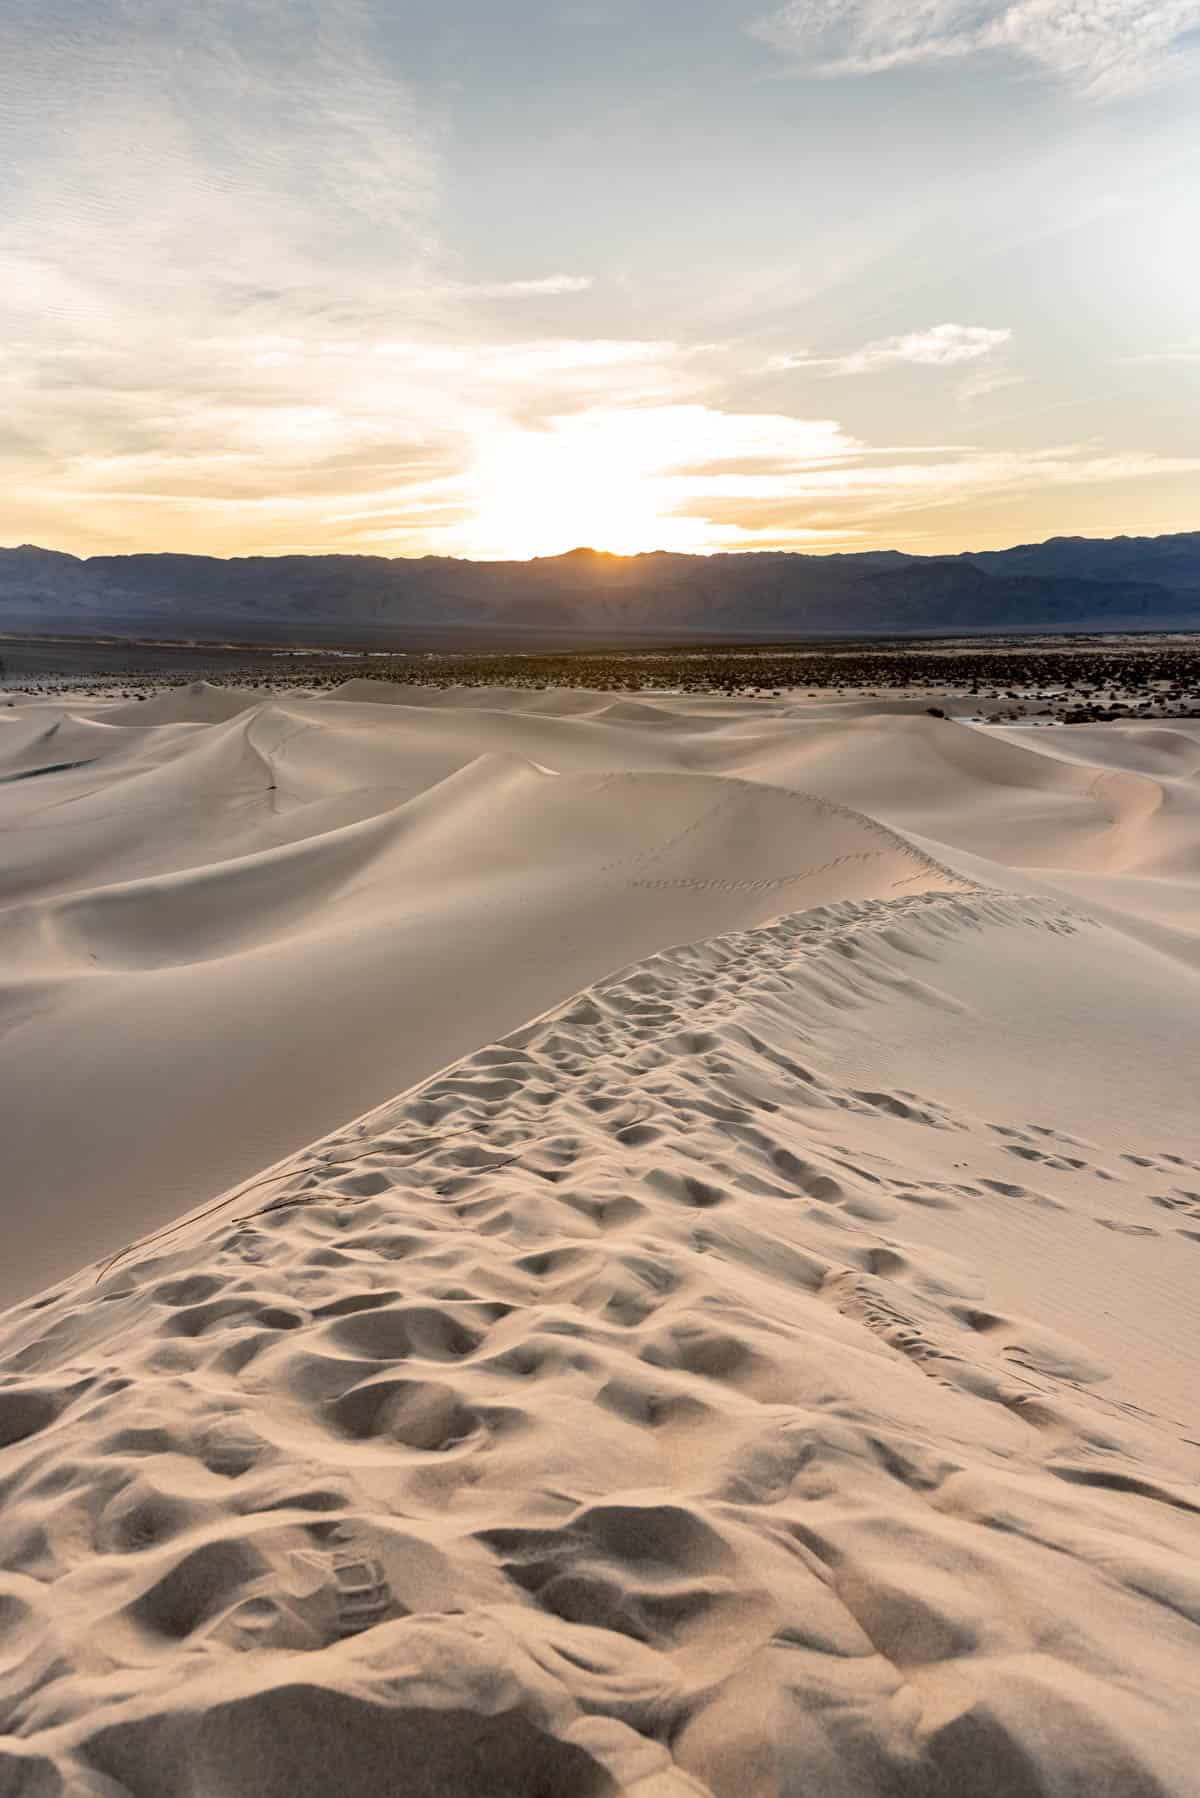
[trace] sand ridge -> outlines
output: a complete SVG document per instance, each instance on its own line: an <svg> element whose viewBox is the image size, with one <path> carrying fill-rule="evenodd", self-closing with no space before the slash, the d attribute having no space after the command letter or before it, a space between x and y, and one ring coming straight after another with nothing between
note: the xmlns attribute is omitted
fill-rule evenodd
<svg viewBox="0 0 1200 1798"><path fill-rule="evenodd" d="M9 1314L6 1333L4 1561L26 1653L9 1670L15 1752L137 1792L317 1792L336 1766L343 1791L366 1793L402 1770L417 1791L777 1792L803 1780L854 1793L1107 1789L1182 1791L1197 1748L1192 1710L1200 1610L1192 1575L1200 1492L1170 1420L1112 1404L1095 1350L1038 1321L991 1310L983 1277L960 1257L964 1205L1000 1204L1040 1218L1047 1256L1080 1174L1046 1173L1066 1144L1043 1134L1037 1192L953 1173L979 1123L910 1088L849 1088L836 1078L838 1025L908 995L936 1029L962 1007L938 982L944 945L1012 934L1036 966L1106 934L1062 907L995 894L927 895L822 908L762 930L672 950L610 978L301 1155L250 1192ZM906 1212L956 1220L938 1255L909 1242ZM1151 1179L1200 1177L1158 1144ZM1146 1199L1123 1192L1108 1205L1151 1216Z"/></svg>

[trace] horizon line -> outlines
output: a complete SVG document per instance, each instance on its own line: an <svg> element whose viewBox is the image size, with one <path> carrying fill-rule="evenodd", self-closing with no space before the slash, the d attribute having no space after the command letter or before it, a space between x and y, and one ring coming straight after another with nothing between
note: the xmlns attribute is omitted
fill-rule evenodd
<svg viewBox="0 0 1200 1798"><path fill-rule="evenodd" d="M83 556L30 541L0 546L0 555L29 551L61 557L82 563L156 556L224 562L326 559L367 560L403 563L452 562L480 566L526 566L589 557L616 562L631 562L659 557L683 560L747 559L768 556L824 560L896 554L914 560L943 561L973 556L1005 554L1015 550L1044 547L1052 543L1158 542L1174 537L1200 535L1200 525L1192 529L1147 533L1114 532L1103 536L1084 533L1054 533L1042 539L1029 539L992 549L967 548L937 552L905 550L886 545L873 549L833 550L774 548L719 549L710 551L677 551L660 548L618 553L584 544L553 555L522 557L477 557L429 552L421 555L387 554L354 550L261 551L223 555L204 551L157 549L118 550Z"/></svg>

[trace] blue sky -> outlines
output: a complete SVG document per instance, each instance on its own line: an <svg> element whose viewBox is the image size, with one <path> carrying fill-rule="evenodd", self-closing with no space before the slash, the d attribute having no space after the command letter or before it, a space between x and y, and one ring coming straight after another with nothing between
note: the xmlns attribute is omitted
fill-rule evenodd
<svg viewBox="0 0 1200 1798"><path fill-rule="evenodd" d="M308 550L528 556L588 543L613 550L758 548L959 550L1071 532L1097 534L1200 528L1200 0L974 0L649 4L199 0L184 10L151 0L9 0L0 25L0 541L34 540L83 553L168 547L224 554Z"/></svg>

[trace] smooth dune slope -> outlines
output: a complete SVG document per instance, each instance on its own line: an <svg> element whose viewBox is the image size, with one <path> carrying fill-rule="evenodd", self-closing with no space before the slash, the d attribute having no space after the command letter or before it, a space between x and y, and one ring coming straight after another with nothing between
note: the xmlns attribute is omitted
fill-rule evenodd
<svg viewBox="0 0 1200 1798"><path fill-rule="evenodd" d="M545 694L425 695L222 704L174 695L158 719L18 707L0 722L0 773L46 769L0 786L5 841L3 1093L12 1308L0 1318L0 1794L145 1798L370 1798L393 1789L425 1798L1193 1798L1200 1759L1199 1135L1194 1096L1200 1034L1200 730L1154 727L987 731L904 711ZM40 764L39 734L55 722L85 766Z"/></svg>

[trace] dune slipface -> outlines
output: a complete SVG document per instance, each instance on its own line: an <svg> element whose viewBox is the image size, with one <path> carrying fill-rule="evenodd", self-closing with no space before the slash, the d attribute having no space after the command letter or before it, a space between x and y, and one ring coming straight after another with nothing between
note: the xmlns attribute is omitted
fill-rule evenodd
<svg viewBox="0 0 1200 1798"><path fill-rule="evenodd" d="M1200 1761L1200 1425L1195 1390L1200 1154L1193 1104L1200 994L1200 729L983 730L897 711L545 694L362 694L340 700L183 694L129 708L15 707L0 726L0 815L7 826L3 1072L11 1308L0 1320L0 1792L250 1798L323 1794L924 1798L1192 1794Z"/></svg>

